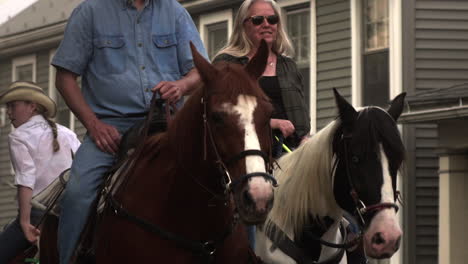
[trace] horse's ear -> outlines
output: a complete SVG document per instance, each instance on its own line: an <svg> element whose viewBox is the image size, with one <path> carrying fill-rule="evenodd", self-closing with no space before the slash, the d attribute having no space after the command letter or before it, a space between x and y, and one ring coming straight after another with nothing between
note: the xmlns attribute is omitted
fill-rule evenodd
<svg viewBox="0 0 468 264"><path fill-rule="evenodd" d="M390 106L388 110L388 113L392 116L395 121L397 121L403 110L404 106L404 99L406 95L405 91L393 99Z"/></svg>
<svg viewBox="0 0 468 264"><path fill-rule="evenodd" d="M194 63L196 68L201 76L202 80L206 81L212 79L217 74L217 70L213 67L213 65L208 62L196 49L192 42L190 42L190 46Z"/></svg>
<svg viewBox="0 0 468 264"><path fill-rule="evenodd" d="M357 116L357 112L352 105L347 102L338 92L334 87L333 90L337 106L339 111L339 115L341 119L344 126L350 128Z"/></svg>
<svg viewBox="0 0 468 264"><path fill-rule="evenodd" d="M262 75L265 70L269 53L268 46L265 40L263 39L262 38L259 48L258 48L256 53L249 62L246 66L246 70L250 75L256 79L259 79Z"/></svg>

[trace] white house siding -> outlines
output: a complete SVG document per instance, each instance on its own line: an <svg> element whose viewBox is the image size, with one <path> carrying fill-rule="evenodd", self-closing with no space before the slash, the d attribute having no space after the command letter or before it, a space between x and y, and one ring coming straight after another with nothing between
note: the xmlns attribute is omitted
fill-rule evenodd
<svg viewBox="0 0 468 264"><path fill-rule="evenodd" d="M348 0L316 0L317 39L317 129L321 129L337 115L332 89L336 87L343 96L350 100L351 88L351 36L350 13L350 4Z"/></svg>
<svg viewBox="0 0 468 264"><path fill-rule="evenodd" d="M406 22L404 26L406 32L414 32L414 35L408 34L405 59L409 66L403 72L406 77L404 82L405 90L411 93L432 89L448 88L456 84L468 83L468 1L437 1L412 0L403 2ZM407 239L405 259L406 263L425 264L438 263L438 195L439 191L438 164L438 157L436 150L438 142L437 125L431 124L405 126L405 132L408 151L407 181L405 185L406 218L405 235Z"/></svg>
<svg viewBox="0 0 468 264"><path fill-rule="evenodd" d="M3 226L17 214L17 208L15 200L16 189L12 187L13 179L11 172L11 166L7 138L10 128L9 122L7 122L2 126L0 126L0 231ZM1 60L0 61L0 92L7 88L11 80L11 58L6 58Z"/></svg>
<svg viewBox="0 0 468 264"><path fill-rule="evenodd" d="M36 76L36 82L39 86L43 88L46 94L48 94L49 80L49 49L45 50L37 51L36 54L37 61L36 62L36 67L37 71Z"/></svg>

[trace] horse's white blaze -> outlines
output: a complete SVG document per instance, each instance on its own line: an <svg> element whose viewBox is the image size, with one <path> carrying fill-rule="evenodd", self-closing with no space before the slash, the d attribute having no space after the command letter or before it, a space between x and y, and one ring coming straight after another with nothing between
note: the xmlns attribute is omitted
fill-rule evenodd
<svg viewBox="0 0 468 264"><path fill-rule="evenodd" d="M243 127L245 131L244 142L244 150L260 150L260 144L254 123L254 112L257 106L257 101L255 97L246 95L238 95L237 105L225 104L223 105L226 111L230 113L234 113L240 116L239 120L241 129ZM255 202L258 209L266 208L266 203L271 199L272 193L272 187L270 182L265 180L263 177L252 177L249 183L250 194ZM246 173L259 172L265 172L266 170L263 158L259 156L248 156L245 158L246 166Z"/></svg>
<svg viewBox="0 0 468 264"><path fill-rule="evenodd" d="M395 210L394 208L386 208L378 212L373 218L368 230L365 235L368 237L368 241L372 241L372 237L379 232L384 239L385 243L375 247L366 249L367 251L371 250L375 254L393 253L395 250L395 243L400 238L402 233ZM383 183L381 191L381 203L394 203L394 194L391 175L389 173L388 161L381 145L380 147L381 151L381 155L383 175Z"/></svg>

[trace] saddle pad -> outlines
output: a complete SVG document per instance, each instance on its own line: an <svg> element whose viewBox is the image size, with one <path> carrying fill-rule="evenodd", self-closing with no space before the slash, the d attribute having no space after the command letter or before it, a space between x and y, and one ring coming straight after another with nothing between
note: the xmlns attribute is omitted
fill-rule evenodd
<svg viewBox="0 0 468 264"><path fill-rule="evenodd" d="M60 210L59 201L67 183L69 179L70 175L70 169L67 169L61 173L56 179L43 190L32 198L31 204L35 208L45 211L50 207L51 208L49 213L57 216L60 214Z"/></svg>
<svg viewBox="0 0 468 264"><path fill-rule="evenodd" d="M124 179L124 177L120 177L120 175L124 174L129 172L127 170L131 167L134 162L130 157L126 157L122 163L119 167L114 173L107 176L105 189L104 192L100 192L104 195L99 195L99 201L97 205L97 210L98 214L102 212L106 204L107 199L107 195L114 195L116 191Z"/></svg>

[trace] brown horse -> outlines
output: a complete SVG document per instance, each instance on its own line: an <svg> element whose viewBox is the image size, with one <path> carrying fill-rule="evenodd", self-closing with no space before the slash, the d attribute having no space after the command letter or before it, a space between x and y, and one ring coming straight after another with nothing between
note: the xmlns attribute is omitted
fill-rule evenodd
<svg viewBox="0 0 468 264"><path fill-rule="evenodd" d="M269 100L261 90L257 82L265 68L268 51L265 42L246 67L230 64L211 65L191 46L195 65L203 80L203 86L195 91L169 125L167 132L150 137L146 142L137 163L114 194L108 196L108 206L104 213L97 235L96 263L257 263L257 257L250 251L244 227L237 221L236 212L245 223L259 223L264 221L272 205L274 179L267 173L270 168L271 136L269 121L272 110Z"/></svg>

